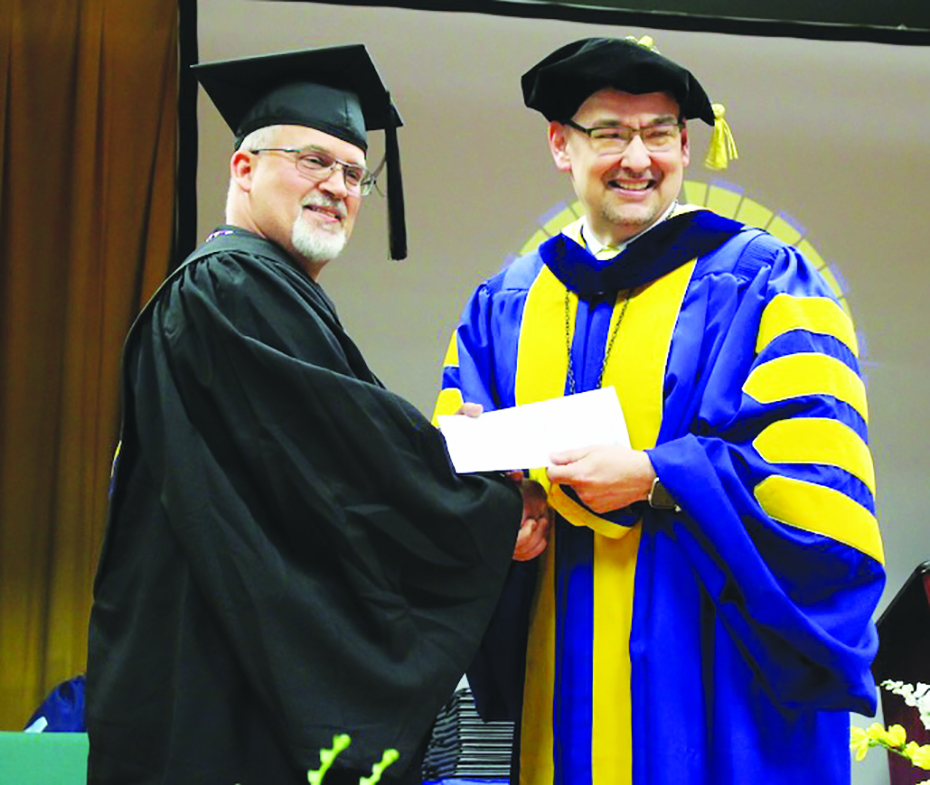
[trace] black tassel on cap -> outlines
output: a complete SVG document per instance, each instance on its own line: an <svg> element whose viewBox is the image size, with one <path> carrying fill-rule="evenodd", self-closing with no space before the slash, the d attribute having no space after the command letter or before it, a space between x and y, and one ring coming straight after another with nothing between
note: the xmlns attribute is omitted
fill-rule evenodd
<svg viewBox="0 0 930 785"><path fill-rule="evenodd" d="M399 149L397 137L397 128L399 117L392 104L390 111L391 117L385 128L385 149L386 157L388 216L390 257L395 260L405 259L407 255L407 237L405 221L405 210ZM390 93L387 99L390 105Z"/></svg>

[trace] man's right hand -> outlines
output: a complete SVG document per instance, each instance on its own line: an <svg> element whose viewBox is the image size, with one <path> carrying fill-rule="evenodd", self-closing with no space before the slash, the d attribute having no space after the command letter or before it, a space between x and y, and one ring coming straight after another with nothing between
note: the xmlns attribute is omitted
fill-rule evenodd
<svg viewBox="0 0 930 785"><path fill-rule="evenodd" d="M547 546L552 514L548 504L546 492L538 482L526 479L520 471L509 472L510 479L520 484L523 497L523 515L514 550L513 559L519 561L531 560L541 554ZM473 417L479 417L483 412L482 404L465 402L455 414Z"/></svg>
<svg viewBox="0 0 930 785"><path fill-rule="evenodd" d="M552 512L548 505L546 492L540 484L532 480L522 479L521 483L524 505L522 522L518 535L513 556L514 560L521 561L530 560L540 555L545 549L547 545L552 516Z"/></svg>

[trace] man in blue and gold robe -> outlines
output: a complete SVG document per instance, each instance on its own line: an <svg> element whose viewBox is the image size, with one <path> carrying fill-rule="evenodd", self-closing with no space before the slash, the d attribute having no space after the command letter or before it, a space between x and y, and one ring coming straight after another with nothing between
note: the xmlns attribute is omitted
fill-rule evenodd
<svg viewBox="0 0 930 785"><path fill-rule="evenodd" d="M612 385L621 403L632 447L606 443L553 456L553 467L529 471L556 513L543 555L514 565L497 616L469 675L478 700L489 715L517 719L519 782L528 785L681 785L849 783L849 711L873 714L877 697L869 666L878 646L872 616L884 583L882 546L875 515L873 466L867 442L867 408L854 327L830 289L800 252L763 232L677 201L691 153L685 120L696 117L716 127L711 151L734 150L723 116L691 73L656 52L648 41L588 39L562 47L523 75L524 102L546 116L552 160L570 177L584 216L480 286L467 305L447 355L437 413L453 413L466 401L494 410Z"/></svg>

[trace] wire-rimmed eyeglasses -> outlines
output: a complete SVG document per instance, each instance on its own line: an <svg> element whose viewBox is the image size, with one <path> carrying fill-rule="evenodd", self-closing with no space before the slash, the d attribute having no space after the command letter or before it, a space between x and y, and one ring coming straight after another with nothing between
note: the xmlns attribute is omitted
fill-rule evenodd
<svg viewBox="0 0 930 785"><path fill-rule="evenodd" d="M635 136L639 136L647 150L651 152L664 152L672 149L680 138L684 123L680 120L659 122L639 128L633 128L619 124L604 126L586 127L568 119L564 124L587 135L593 148L600 154L618 154L624 152Z"/></svg>
<svg viewBox="0 0 930 785"><path fill-rule="evenodd" d="M315 149L281 148L257 148L249 151L254 154L269 152L278 152L296 155L295 163L299 172L311 180L321 181L329 178L337 166L341 167L346 188L351 195L367 196L376 184L381 165L374 172L359 164L355 164L341 160L322 150Z"/></svg>

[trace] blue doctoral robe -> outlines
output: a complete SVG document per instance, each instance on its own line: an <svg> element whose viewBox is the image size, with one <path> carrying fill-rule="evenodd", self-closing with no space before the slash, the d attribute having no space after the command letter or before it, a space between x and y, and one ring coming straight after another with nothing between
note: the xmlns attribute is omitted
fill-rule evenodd
<svg viewBox="0 0 930 785"><path fill-rule="evenodd" d="M543 469L530 473L546 487L557 518L546 554L530 565L513 565L510 587L470 677L478 702L493 714L521 714L520 782L613 785L829 784L850 782L849 711L873 714L877 698L869 667L878 646L872 615L884 585L882 546L875 516L873 467L867 443L867 408L853 324L821 277L795 248L705 210L681 212L643 235L608 263L596 260L585 248L577 223L481 285L468 303L447 355L437 413L453 412L464 399L497 409L596 388L615 386L634 448L645 450L681 511L657 511L644 504L597 516L566 488L550 487Z"/></svg>

